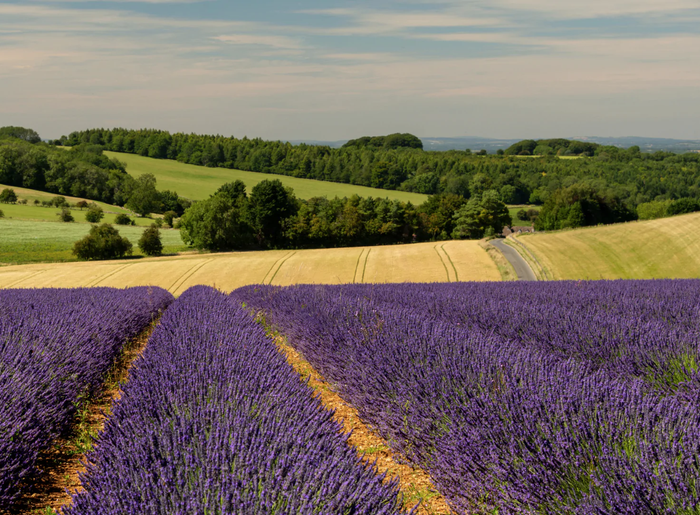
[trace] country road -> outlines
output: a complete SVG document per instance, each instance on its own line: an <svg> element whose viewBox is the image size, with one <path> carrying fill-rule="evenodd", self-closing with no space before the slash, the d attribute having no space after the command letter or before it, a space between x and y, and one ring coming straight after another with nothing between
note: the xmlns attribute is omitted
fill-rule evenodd
<svg viewBox="0 0 700 515"><path fill-rule="evenodd" d="M529 265L521 256L517 251L502 241L497 239L494 239L489 242L500 250L513 267L519 280L524 281L537 281L537 278Z"/></svg>

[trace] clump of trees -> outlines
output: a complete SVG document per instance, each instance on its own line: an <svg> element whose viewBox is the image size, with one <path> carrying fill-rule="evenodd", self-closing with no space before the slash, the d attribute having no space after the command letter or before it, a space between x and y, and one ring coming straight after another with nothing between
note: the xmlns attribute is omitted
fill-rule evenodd
<svg viewBox="0 0 700 515"><path fill-rule="evenodd" d="M497 191L489 190L482 195L473 197L454 214L455 227L451 236L455 239L479 239L485 236L494 236L501 233L505 227L512 224L511 216L505 204L500 200Z"/></svg>
<svg viewBox="0 0 700 515"><path fill-rule="evenodd" d="M16 203L18 199L16 194L14 190L10 188L5 188L0 194L0 203Z"/></svg>
<svg viewBox="0 0 700 515"><path fill-rule="evenodd" d="M551 195L545 203L535 223L536 230L553 230L624 222L636 219L636 214L632 211L612 192L601 192L591 185L585 184L576 184L569 187L558 190Z"/></svg>
<svg viewBox="0 0 700 515"><path fill-rule="evenodd" d="M408 133L396 133L385 136L367 136L351 140L344 144L342 148L359 147L377 148L387 149L406 148L423 149L423 142L417 137Z"/></svg>
<svg viewBox="0 0 700 515"><path fill-rule="evenodd" d="M132 253L132 243L126 238L121 236L117 230L109 224L104 224L92 226L88 235L75 243L72 251L79 259L86 260L100 260L121 258Z"/></svg>
<svg viewBox="0 0 700 515"><path fill-rule="evenodd" d="M504 155L523 156L529 156L533 155L540 156L593 156L602 146L598 144L594 143L563 139L536 140L523 140L513 145L504 151Z"/></svg>

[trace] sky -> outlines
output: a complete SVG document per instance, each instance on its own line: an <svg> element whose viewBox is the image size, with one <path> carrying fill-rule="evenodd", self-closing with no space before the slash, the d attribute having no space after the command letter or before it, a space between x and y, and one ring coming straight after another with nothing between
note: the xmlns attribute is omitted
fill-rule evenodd
<svg viewBox="0 0 700 515"><path fill-rule="evenodd" d="M129 1L91 0L0 0L0 124L35 128L43 138L55 138L75 130L99 127L155 128L173 131L293 140L310 139L329 141L397 132L436 137L481 136L495 138L530 138L600 136L635 136L700 139L700 0L344 0L133 0Z"/></svg>

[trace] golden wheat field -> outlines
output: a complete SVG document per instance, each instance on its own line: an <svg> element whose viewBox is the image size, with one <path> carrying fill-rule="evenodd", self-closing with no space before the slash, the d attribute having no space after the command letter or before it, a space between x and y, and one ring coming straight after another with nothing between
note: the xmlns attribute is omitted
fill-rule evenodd
<svg viewBox="0 0 700 515"><path fill-rule="evenodd" d="M124 287L143 285L160 286L177 295L191 286L200 284L211 285L226 291L250 284L265 284L284 285L308 283L315 284L413 282L498 281L501 277L494 262L476 241L453 241L447 242L374 247L248 252L212 254L191 254L168 257L95 262L51 263L0 267L0 288L91 287L99 286Z"/></svg>

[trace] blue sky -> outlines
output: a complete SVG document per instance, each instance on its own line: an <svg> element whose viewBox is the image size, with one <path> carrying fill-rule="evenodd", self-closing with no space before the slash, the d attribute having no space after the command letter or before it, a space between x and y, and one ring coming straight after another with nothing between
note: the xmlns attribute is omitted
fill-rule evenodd
<svg viewBox="0 0 700 515"><path fill-rule="evenodd" d="M586 0L498 0L426 1L416 0L292 1L152 0L126 1L0 0L0 125L33 126L46 138L89 127L152 127L178 131L283 139L338 139L400 131L425 136L549 137L630 135L700 139L700 0Z"/></svg>

